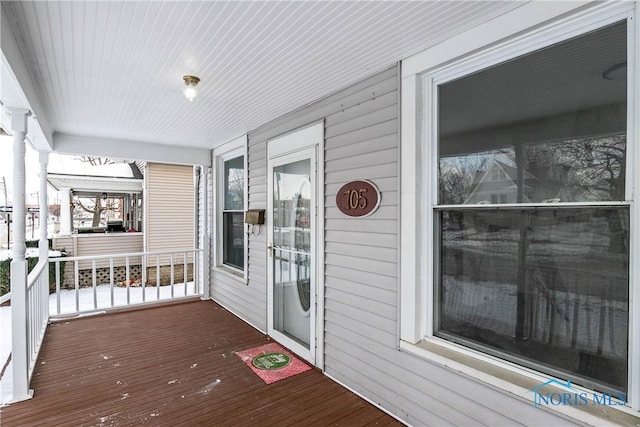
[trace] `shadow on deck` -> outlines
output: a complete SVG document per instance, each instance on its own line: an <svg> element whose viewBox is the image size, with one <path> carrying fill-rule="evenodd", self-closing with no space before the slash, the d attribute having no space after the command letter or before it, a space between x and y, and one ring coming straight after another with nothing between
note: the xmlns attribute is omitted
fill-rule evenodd
<svg viewBox="0 0 640 427"><path fill-rule="evenodd" d="M272 384L267 385L242 362L235 352L267 343L269 339L212 301L198 301L86 318L56 323L49 326L31 385L35 392L33 399L11 405L0 410L0 426L44 425L85 426L166 425L174 426L205 425L402 425L395 420L314 369Z"/></svg>

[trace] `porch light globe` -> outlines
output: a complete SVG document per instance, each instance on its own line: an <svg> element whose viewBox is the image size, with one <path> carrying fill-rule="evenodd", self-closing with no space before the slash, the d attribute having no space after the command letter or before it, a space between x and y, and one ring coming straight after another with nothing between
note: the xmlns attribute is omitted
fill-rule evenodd
<svg viewBox="0 0 640 427"><path fill-rule="evenodd" d="M192 75L184 75L183 78L185 85L183 92L186 98L190 101L194 100L198 94L197 86L200 80L200 78L196 76Z"/></svg>
<svg viewBox="0 0 640 427"><path fill-rule="evenodd" d="M197 96L198 95L198 91L196 87L191 85L189 85L185 87L183 91L184 95L189 101L193 101Z"/></svg>

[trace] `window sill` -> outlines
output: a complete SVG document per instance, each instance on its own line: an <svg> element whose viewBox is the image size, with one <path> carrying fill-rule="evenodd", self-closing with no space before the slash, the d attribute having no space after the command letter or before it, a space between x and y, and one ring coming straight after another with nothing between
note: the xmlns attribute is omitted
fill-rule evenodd
<svg viewBox="0 0 640 427"><path fill-rule="evenodd" d="M519 367L511 366L506 362L494 360L490 357L476 356L473 350L462 349L453 344L435 339L414 344L404 341L400 341L400 350L429 361L476 380L488 384L513 396L534 404L534 396L533 389L551 378ZM605 406L588 404L581 406L560 405L554 406L539 406L540 409L559 414L592 425L640 425L640 413L627 406ZM562 393L567 391L553 386L546 386L552 388L554 392Z"/></svg>
<svg viewBox="0 0 640 427"><path fill-rule="evenodd" d="M229 277L242 284L247 285L249 281L244 277L244 272L237 270L224 266L215 266L211 269L216 273L219 273Z"/></svg>

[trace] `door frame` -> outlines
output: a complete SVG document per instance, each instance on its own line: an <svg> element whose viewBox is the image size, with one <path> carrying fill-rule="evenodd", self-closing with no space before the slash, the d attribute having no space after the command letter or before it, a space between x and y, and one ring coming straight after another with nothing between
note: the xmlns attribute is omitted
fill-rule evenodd
<svg viewBox="0 0 640 427"><path fill-rule="evenodd" d="M266 246L272 243L272 231L273 223L271 218L273 190L273 179L271 171L274 159L315 148L315 199L316 204L315 215L315 240L313 249L315 257L314 267L315 289L315 326L314 331L315 339L310 344L310 361L307 355L299 355L324 371L324 234L324 199L324 120L295 130L267 141L267 213L266 217L267 235ZM265 247L267 262L266 292L267 296L267 331L270 335L273 330L273 265L272 258Z"/></svg>

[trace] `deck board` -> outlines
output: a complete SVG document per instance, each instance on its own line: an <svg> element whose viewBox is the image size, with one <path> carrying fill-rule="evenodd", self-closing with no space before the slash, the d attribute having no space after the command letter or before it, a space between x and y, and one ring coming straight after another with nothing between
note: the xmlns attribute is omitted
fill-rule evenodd
<svg viewBox="0 0 640 427"><path fill-rule="evenodd" d="M236 356L235 352L267 343L270 339L212 301L198 301L58 322L49 326L31 386L36 391L33 399L13 404L0 410L0 426L122 426L145 425L163 426L192 425L261 425L402 425L397 421L328 378L316 368L267 386Z"/></svg>

